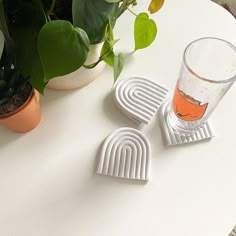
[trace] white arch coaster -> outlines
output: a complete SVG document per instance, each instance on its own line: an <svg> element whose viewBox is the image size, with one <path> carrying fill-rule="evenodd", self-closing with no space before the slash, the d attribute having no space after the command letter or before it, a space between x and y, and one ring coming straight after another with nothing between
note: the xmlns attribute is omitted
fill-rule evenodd
<svg viewBox="0 0 236 236"><path fill-rule="evenodd" d="M150 166L151 162L150 158L151 154L151 150L149 142L145 136L141 132L137 130L132 128L124 127L116 130L109 135L104 142L102 147L101 154L99 162L97 169L97 173L110 176L130 179L143 180L150 180Z"/></svg>
<svg viewBox="0 0 236 236"><path fill-rule="evenodd" d="M154 116L161 104L162 104L168 93L168 90L162 86L148 79L139 77L131 77L122 80L118 82L114 90L114 98L115 102L122 112L131 119L139 125L143 123L147 124L152 117Z"/></svg>
<svg viewBox="0 0 236 236"><path fill-rule="evenodd" d="M196 131L189 135L180 132L176 133L168 124L166 118L167 120L168 106L169 102L167 101L161 106L160 111L160 120L162 129L165 137L166 143L168 145L173 145L189 143L210 139L214 137L214 134L210 125L208 121L200 128Z"/></svg>

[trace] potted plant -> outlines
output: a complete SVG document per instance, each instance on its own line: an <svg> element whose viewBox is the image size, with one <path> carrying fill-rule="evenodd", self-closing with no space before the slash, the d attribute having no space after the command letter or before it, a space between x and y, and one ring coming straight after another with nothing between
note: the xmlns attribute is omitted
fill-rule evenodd
<svg viewBox="0 0 236 236"><path fill-rule="evenodd" d="M114 78L116 79L119 75L124 63L123 54L115 55L113 48L117 40L114 39L112 30L116 23L118 18L127 10L135 14L134 34L135 42L135 51L149 46L154 41L157 31L156 25L154 21L150 19L148 13L141 13L137 15L129 8L138 4L138 0L33 0L29 1L19 0L1 0L4 4L5 16L6 14L8 29L16 48L16 62L17 66L24 76L30 76L32 85L42 93L45 86L49 81L56 81L54 77L69 75L63 78L68 81L72 80L72 87L76 87L76 80L80 86L84 70L91 69L101 71L101 64L103 61L114 68ZM152 0L149 7L149 11L153 13L160 9L164 0ZM82 85L92 80L90 76L85 75L85 80ZM78 77L73 73L80 68L82 74ZM96 60L91 60L91 54L97 56ZM98 73L91 72L94 78ZM69 84L66 88L70 88Z"/></svg>
<svg viewBox="0 0 236 236"><path fill-rule="evenodd" d="M37 126L40 121L41 116L41 112L39 102L39 95L38 91L34 89L28 81L28 79L23 77L15 68L0 67L0 125L5 126L14 131L22 133L27 132L31 130Z"/></svg>
<svg viewBox="0 0 236 236"><path fill-rule="evenodd" d="M0 125L5 126L14 131L23 133L31 130L38 125L41 117L41 112L39 102L39 95L38 91L33 88L29 81L29 77L23 76L16 66L15 62L16 60L16 53L14 44L9 33L5 16L2 0L0 0L0 29L4 36L5 41L4 44L4 49L0 61Z"/></svg>
<svg viewBox="0 0 236 236"><path fill-rule="evenodd" d="M156 25L154 21L150 19L148 13L141 13L137 15L129 8L137 4L137 0L19 0L0 0L0 28L4 37L4 46L0 62L0 125L4 125L18 132L27 132L36 126L40 120L39 96L38 92L43 93L46 84L57 77L65 76L64 81L71 80L80 82L76 86L81 86L81 78L75 78L78 69L83 70L88 70L99 67L102 60L114 68L114 79L117 79L123 67L124 61L122 54L116 55L113 48L117 41L113 36L113 29L118 19L127 9L135 15L134 33L135 43L135 51L149 46L154 41L157 31ZM160 9L164 0L152 0L149 6L149 11L153 13ZM98 46L99 50L95 50L98 57L96 61L90 61L90 55ZM17 105L12 107L12 103L20 97L23 93L25 98ZM82 84L89 82L97 75L92 72L92 79L86 75ZM20 118L24 118L26 122L15 120L21 112ZM37 108L27 108L33 103L37 104ZM72 88L76 85L71 85L58 88ZM36 119L30 116L34 114L38 114ZM30 110L29 119L25 114ZM24 122L27 127L23 127ZM31 125L29 121L33 121ZM20 127L16 125L19 123Z"/></svg>

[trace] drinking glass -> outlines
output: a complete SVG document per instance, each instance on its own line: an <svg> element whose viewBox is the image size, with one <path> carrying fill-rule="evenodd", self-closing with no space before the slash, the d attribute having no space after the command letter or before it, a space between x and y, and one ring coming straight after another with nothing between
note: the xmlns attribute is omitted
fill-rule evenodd
<svg viewBox="0 0 236 236"><path fill-rule="evenodd" d="M186 48L184 52L182 64L175 90L173 98L167 107L168 111L167 120L168 125L175 131L186 134L194 132L202 126L208 119L222 98L233 84L236 78L236 47L223 39L209 37L198 39L190 43Z"/></svg>

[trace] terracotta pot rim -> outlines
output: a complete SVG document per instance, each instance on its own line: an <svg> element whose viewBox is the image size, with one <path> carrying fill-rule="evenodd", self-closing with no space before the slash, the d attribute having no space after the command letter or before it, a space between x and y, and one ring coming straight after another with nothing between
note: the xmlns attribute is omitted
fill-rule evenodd
<svg viewBox="0 0 236 236"><path fill-rule="evenodd" d="M27 99L26 100L21 106L14 110L5 114L0 114L0 120L6 119L9 118L9 117L14 115L24 109L29 103L34 96L35 94L35 90L32 86L31 92Z"/></svg>

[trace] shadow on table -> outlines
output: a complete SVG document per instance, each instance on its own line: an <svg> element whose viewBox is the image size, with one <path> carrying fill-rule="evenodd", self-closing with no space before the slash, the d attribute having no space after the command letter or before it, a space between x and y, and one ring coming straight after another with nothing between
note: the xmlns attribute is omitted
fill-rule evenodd
<svg viewBox="0 0 236 236"><path fill-rule="evenodd" d="M21 133L16 133L12 131L5 127L0 127L0 151L2 147L6 146L11 143L15 142L17 140L23 136L21 135L25 135Z"/></svg>
<svg viewBox="0 0 236 236"><path fill-rule="evenodd" d="M114 101L112 92L110 92L104 99L103 106L103 110L107 118L108 118L119 126L122 127L130 127L138 129L138 125L136 124L132 121L119 110Z"/></svg>
<svg viewBox="0 0 236 236"><path fill-rule="evenodd" d="M46 88L45 91L45 95L41 95L41 97L40 104L41 102L41 107L43 107L50 104L58 101L59 100L63 99L67 96L70 96L74 94L72 93L78 92L79 89L63 90L55 90Z"/></svg>

